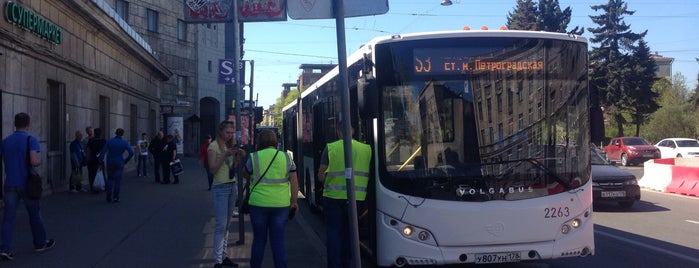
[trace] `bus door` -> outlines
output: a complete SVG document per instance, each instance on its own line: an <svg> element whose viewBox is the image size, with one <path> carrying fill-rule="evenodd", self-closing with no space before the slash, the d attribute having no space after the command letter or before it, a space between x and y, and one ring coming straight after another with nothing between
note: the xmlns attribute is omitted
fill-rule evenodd
<svg viewBox="0 0 699 268"><path fill-rule="evenodd" d="M332 117L332 113L328 114L325 107L327 103L322 101L313 104L312 125L312 146L313 168L312 166L313 181L308 182L312 185L307 186L313 191L313 203L319 209L322 205L322 200L323 192L322 194L323 184L317 181L318 175L318 168L320 164L320 160L322 153L328 142L327 137L328 133L325 131L327 123L326 123L328 116Z"/></svg>

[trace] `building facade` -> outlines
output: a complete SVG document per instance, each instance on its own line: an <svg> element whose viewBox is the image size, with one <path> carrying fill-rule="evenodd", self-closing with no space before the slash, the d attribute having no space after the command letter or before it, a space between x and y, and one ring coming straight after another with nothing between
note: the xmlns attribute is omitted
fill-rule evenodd
<svg viewBox="0 0 699 268"><path fill-rule="evenodd" d="M13 118L16 113L25 112L31 116L30 135L36 136L40 140L42 164L37 170L49 182L44 191L59 191L67 189L70 165L68 144L74 139L74 133L89 126L102 128L105 139L113 136L116 128L123 128L126 133L124 138L129 141L136 141L139 132L151 132L158 127L158 116L161 112L160 98L164 83L174 74L158 58L152 47L127 24L117 16L112 8L104 0L28 0L24 1L5 1L2 6L4 17L0 22L0 91L2 102L0 131L4 138L14 131Z"/></svg>
<svg viewBox="0 0 699 268"><path fill-rule="evenodd" d="M208 134L215 138L217 124L223 120L223 115L225 111L225 84L218 84L219 60L225 58L225 31L226 27L222 24L191 24L196 31L197 53L197 67L198 73L197 80L199 113L200 121L201 137Z"/></svg>
<svg viewBox="0 0 699 268"><path fill-rule="evenodd" d="M651 55L651 58L655 61L658 68L656 72L657 77L662 77L667 79L672 82L672 63L674 62L674 58L668 57L664 57L656 52L655 54Z"/></svg>
<svg viewBox="0 0 699 268"><path fill-rule="evenodd" d="M127 24L151 46L158 60L172 72L172 76L160 84L160 112L158 116L158 129L176 137L178 144L178 154L197 154L199 142L196 137L199 131L197 88L197 77L196 28L183 21L184 13L183 2L170 0L135 0L131 1L123 0L102 0L112 7L117 15L123 19Z"/></svg>

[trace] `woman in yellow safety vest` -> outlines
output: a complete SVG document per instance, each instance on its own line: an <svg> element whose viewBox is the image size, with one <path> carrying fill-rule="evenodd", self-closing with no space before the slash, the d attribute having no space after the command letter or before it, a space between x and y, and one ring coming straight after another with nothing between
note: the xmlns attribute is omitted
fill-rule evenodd
<svg viewBox="0 0 699 268"><path fill-rule="evenodd" d="M237 165L245 155L245 151L234 147L232 139L235 133L235 123L230 121L225 121L219 124L216 138L207 148L207 159L210 171L214 174L213 184L211 189L215 215L215 224L214 243L213 247L215 262L215 267L238 267L227 256L226 250L228 243L227 239L229 226L235 205L237 191L236 178L232 176L229 176L230 172L234 172Z"/></svg>
<svg viewBox="0 0 699 268"><path fill-rule="evenodd" d="M273 255L274 263L276 268L286 268L285 241L285 225L298 209L297 199L298 193L298 187L296 167L290 155L283 151L277 150L277 134L270 130L263 130L259 133L257 151L250 154L246 164L246 176L251 177L250 186L249 210L253 231L250 266L254 268L261 267L268 234Z"/></svg>

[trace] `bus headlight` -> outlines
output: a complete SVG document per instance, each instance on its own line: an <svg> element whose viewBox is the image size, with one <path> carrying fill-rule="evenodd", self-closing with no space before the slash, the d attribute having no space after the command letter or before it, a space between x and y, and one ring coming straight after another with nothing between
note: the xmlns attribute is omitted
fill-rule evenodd
<svg viewBox="0 0 699 268"><path fill-rule="evenodd" d="M565 224L563 224L561 228L561 233L564 234L568 234L570 232L571 228L569 225Z"/></svg>
<svg viewBox="0 0 699 268"><path fill-rule="evenodd" d="M581 226L581 220L579 219L575 219L571 222L571 226L574 228L577 228Z"/></svg>
<svg viewBox="0 0 699 268"><path fill-rule="evenodd" d="M436 246L437 244L435 238L429 230L401 221L388 215L384 215L383 220L384 226L389 228L400 234L403 238L430 245Z"/></svg>
<svg viewBox="0 0 699 268"><path fill-rule="evenodd" d="M405 226L403 229L403 235L407 237L411 236L413 234L413 230L411 226Z"/></svg>
<svg viewBox="0 0 699 268"><path fill-rule="evenodd" d="M418 235L418 239L421 239L419 240L424 241L429 238L429 233L426 231L420 231Z"/></svg>

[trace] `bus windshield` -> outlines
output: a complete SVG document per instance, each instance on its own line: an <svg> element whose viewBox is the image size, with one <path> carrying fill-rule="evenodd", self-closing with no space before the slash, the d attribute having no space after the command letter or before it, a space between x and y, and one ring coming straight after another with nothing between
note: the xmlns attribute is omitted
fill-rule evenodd
<svg viewBox="0 0 699 268"><path fill-rule="evenodd" d="M379 121L383 130L379 138L380 182L395 192L432 199L469 201L516 200L545 196L575 190L589 180L589 145L588 125L586 51L585 44L563 40L508 37L480 37L422 41L418 40L377 45L375 51L377 79L380 91L382 112Z"/></svg>

